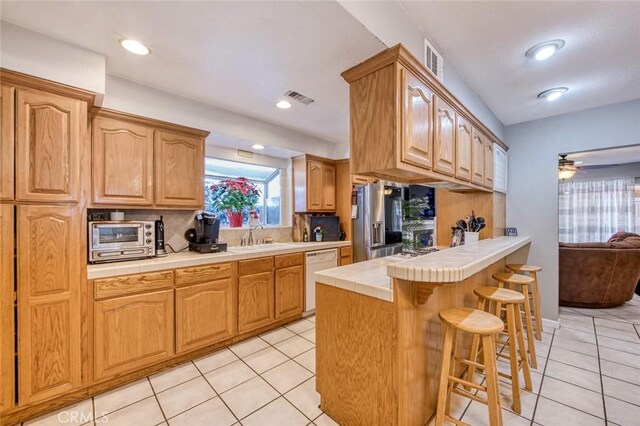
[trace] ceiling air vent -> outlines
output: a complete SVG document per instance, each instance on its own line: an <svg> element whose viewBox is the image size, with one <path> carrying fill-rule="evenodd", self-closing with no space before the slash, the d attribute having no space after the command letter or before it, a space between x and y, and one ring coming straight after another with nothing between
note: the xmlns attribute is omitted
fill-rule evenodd
<svg viewBox="0 0 640 426"><path fill-rule="evenodd" d="M284 96L291 98L306 105L308 105L314 102L314 99L310 98L292 90L290 90L286 92L285 91Z"/></svg>
<svg viewBox="0 0 640 426"><path fill-rule="evenodd" d="M424 52L425 56L424 63L427 69L428 69L435 75L437 79L443 82L444 66L444 62L441 54L437 52L431 43L426 39L424 45L425 47Z"/></svg>

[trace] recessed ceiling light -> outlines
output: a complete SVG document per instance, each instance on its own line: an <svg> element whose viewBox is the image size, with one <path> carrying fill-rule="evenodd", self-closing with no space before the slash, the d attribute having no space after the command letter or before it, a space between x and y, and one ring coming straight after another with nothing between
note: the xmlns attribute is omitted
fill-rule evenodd
<svg viewBox="0 0 640 426"><path fill-rule="evenodd" d="M542 92L538 94L538 98L547 100L548 101L554 101L561 97L562 95L568 91L568 87L556 87L558 88L553 88Z"/></svg>
<svg viewBox="0 0 640 426"><path fill-rule="evenodd" d="M252 148L258 150L262 150L266 148L263 145L259 144L255 144L251 146Z"/></svg>
<svg viewBox="0 0 640 426"><path fill-rule="evenodd" d="M533 58L540 61L547 59L552 56L555 52L563 47L565 43L564 40L558 39L538 44L530 48L525 54L526 57Z"/></svg>
<svg viewBox="0 0 640 426"><path fill-rule="evenodd" d="M276 103L276 105L278 108L283 109L288 109L292 106L290 102L283 100L280 101Z"/></svg>
<svg viewBox="0 0 640 426"><path fill-rule="evenodd" d="M132 53L138 55L147 55L150 53L150 49L140 42L136 40L132 39L123 39L119 41L119 42L123 48Z"/></svg>

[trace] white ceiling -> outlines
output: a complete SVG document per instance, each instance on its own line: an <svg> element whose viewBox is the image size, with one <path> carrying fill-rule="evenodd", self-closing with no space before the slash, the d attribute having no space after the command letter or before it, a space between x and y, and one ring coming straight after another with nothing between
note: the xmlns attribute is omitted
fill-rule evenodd
<svg viewBox="0 0 640 426"><path fill-rule="evenodd" d="M615 164L640 163L640 145L634 145L630 146L627 146L602 150L590 151L568 154L567 158L580 163L575 165L580 167L598 165L611 165Z"/></svg>
<svg viewBox="0 0 640 426"><path fill-rule="evenodd" d="M2 19L107 56L107 73L219 107L251 116L309 134L331 142L348 141L348 84L339 76L342 71L382 50L386 47L336 2L105 2L73 1L31 2L2 0ZM290 110L278 110L274 104L289 88L316 100L309 107L294 101ZM123 50L116 41L122 38L136 38L148 45L153 53L146 57L138 57Z"/></svg>
<svg viewBox="0 0 640 426"><path fill-rule="evenodd" d="M640 98L640 2L595 1L540 2L520 1L498 2L476 1L438 1L420 2L401 0L401 4L407 14L428 36L445 57L445 82L447 73L446 64L451 64L483 99L505 125L576 111L588 108ZM566 41L565 46L548 60L540 62L525 57L525 52L537 43L559 38ZM569 86L569 92L556 102L547 102L537 99L538 92L557 86Z"/></svg>

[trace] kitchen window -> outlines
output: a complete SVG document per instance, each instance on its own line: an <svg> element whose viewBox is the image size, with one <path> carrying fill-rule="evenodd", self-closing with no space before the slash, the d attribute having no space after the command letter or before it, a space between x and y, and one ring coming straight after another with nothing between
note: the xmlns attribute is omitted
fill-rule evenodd
<svg viewBox="0 0 640 426"><path fill-rule="evenodd" d="M211 185L226 179L236 179L243 176L248 179L258 187L261 193L256 208L258 212L260 221L263 225L276 226L281 224L281 174L279 168L244 163L208 157L205 160L205 210L219 215L223 226L228 226L228 221L224 211L218 211L214 205L210 189ZM243 226L247 225L248 215L245 211L243 215Z"/></svg>

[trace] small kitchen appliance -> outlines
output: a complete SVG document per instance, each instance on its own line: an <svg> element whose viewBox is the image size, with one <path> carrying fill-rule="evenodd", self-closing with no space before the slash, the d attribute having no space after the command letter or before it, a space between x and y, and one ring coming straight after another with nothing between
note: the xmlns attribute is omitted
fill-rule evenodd
<svg viewBox="0 0 640 426"><path fill-rule="evenodd" d="M165 249L164 232L164 227L163 216L160 216L160 219L155 221L155 247L156 257L164 257L168 254Z"/></svg>
<svg viewBox="0 0 640 426"><path fill-rule="evenodd" d="M155 235L154 222L146 221L89 221L88 226L88 236L89 242L88 259L89 263L98 263L147 258L155 256Z"/></svg>
<svg viewBox="0 0 640 426"><path fill-rule="evenodd" d="M189 250L201 253L227 252L227 243L218 243L220 222L217 215L205 212L197 213L194 219L194 232L186 231L189 236Z"/></svg>

